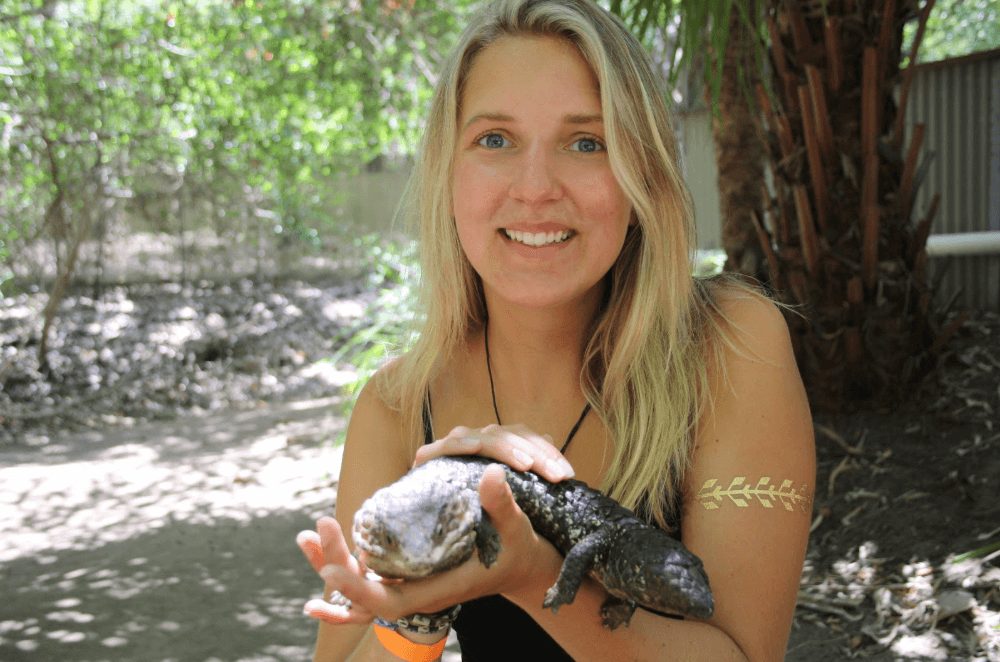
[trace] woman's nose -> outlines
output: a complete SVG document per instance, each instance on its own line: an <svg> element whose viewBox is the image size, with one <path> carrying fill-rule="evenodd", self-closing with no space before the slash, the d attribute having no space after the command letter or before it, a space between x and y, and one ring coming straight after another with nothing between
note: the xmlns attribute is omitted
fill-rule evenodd
<svg viewBox="0 0 1000 662"><path fill-rule="evenodd" d="M510 190L511 196L521 201L529 203L536 203L556 199L561 196L562 188L557 170L557 156L542 148L535 147L526 151L516 165Z"/></svg>

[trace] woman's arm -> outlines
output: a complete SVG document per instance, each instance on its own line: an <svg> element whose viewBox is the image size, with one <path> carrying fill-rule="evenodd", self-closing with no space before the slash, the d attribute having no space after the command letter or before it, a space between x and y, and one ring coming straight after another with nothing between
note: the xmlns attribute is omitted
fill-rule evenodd
<svg viewBox="0 0 1000 662"><path fill-rule="evenodd" d="M353 546L350 537L354 514L364 500L379 488L394 481L409 469L410 459L401 436L401 426L399 416L381 401L372 379L362 390L355 405L348 428L335 508L336 519L340 529L346 533L347 545ZM314 658L315 662L344 661L357 648L358 659L378 659L381 649L373 637L364 636L371 628L366 624L331 624L321 619ZM321 530L324 562L348 563L351 559L344 558L348 548L334 549L334 543L341 532L334 532L330 522L321 523ZM311 615L322 619L325 609L321 608ZM331 591L327 587L323 599L328 599ZM328 610L327 617L335 615L335 610Z"/></svg>
<svg viewBox="0 0 1000 662"><path fill-rule="evenodd" d="M682 534L685 544L703 560L716 596L716 611L711 623L728 633L750 660L783 660L795 608L811 518L812 499L815 486L815 452L812 421L806 395L797 369L786 323L777 308L760 298L732 298L723 303L723 313L733 322L733 345L725 353L725 373L716 376L713 406L698 429L692 465L686 477Z"/></svg>
<svg viewBox="0 0 1000 662"><path fill-rule="evenodd" d="M379 488L393 481L411 467L406 444L402 443L399 416L383 404L371 382L360 394L349 425L337 497L336 519L321 518L316 531L300 533L298 543L316 572L338 568L341 582L354 582L392 595L399 592L399 586L364 580L364 568L350 555L352 519L362 502ZM409 601L372 599L352 592L345 586L336 586L355 601L350 611L329 602L332 590L328 579L323 599L307 602L306 613L321 621L314 660L367 660L394 659L371 634L370 622L376 613L390 619L418 612L429 612L448 607L470 598L499 591L495 572L488 577L489 591L479 581L445 583L429 596L418 591L410 593ZM439 454L464 453L481 453L499 458L522 470L531 469L554 481L564 478L571 469L562 456L543 438L519 426L489 426L481 430L457 428L443 440L422 448L422 461ZM520 519L501 529L507 536L536 538L526 518L518 512ZM431 644L435 635L407 635L408 639ZM493 481L494 491L507 489L501 478Z"/></svg>

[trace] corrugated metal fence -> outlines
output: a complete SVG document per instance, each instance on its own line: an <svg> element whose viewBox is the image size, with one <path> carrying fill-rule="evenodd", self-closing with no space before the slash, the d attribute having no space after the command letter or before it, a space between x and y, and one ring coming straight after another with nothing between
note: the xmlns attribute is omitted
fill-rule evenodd
<svg viewBox="0 0 1000 662"><path fill-rule="evenodd" d="M909 126L919 122L926 124L924 154L934 155L916 200L915 210L921 213L927 209L934 194L941 193L940 205L932 227L932 234L1000 231L1000 49L967 57L920 65L916 71L907 116ZM936 278L941 278L938 300L941 304L954 296L958 307L1000 311L1000 254L943 256L932 259L932 266Z"/></svg>

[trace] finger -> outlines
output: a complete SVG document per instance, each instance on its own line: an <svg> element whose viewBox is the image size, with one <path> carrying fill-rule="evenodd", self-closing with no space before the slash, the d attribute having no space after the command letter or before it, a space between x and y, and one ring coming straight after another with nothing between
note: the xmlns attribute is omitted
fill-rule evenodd
<svg viewBox="0 0 1000 662"><path fill-rule="evenodd" d="M574 476L573 468L552 444L548 442L544 436L536 434L524 425L499 428L489 434L483 434L481 455L496 459L520 471L532 471L553 483Z"/></svg>
<svg viewBox="0 0 1000 662"><path fill-rule="evenodd" d="M479 455L500 461L520 471L531 470L539 453L534 450L530 443L494 424L477 431L465 428L453 430L447 437L420 447L415 454L414 467L434 458L451 455Z"/></svg>
<svg viewBox="0 0 1000 662"><path fill-rule="evenodd" d="M501 426L496 424L491 424L477 430L463 426L456 427L444 438L420 447L415 454L414 467L437 457L448 455L479 455L499 461L519 471L533 471L551 482L557 482L575 475L573 468L557 449L552 445L550 436L536 434L524 425Z"/></svg>
<svg viewBox="0 0 1000 662"><path fill-rule="evenodd" d="M481 506L488 513L493 524L503 539L510 531L512 526L517 525L519 518L525 517L515 501L510 488L506 481L505 471L501 465L491 464L486 468L481 479L479 489Z"/></svg>
<svg viewBox="0 0 1000 662"><path fill-rule="evenodd" d="M372 613L360 605L345 605L318 599L307 601L303 608L303 613L312 618L335 625L352 624L362 624L369 623L375 618Z"/></svg>
<svg viewBox="0 0 1000 662"><path fill-rule="evenodd" d="M296 537L296 542L300 549L303 553L314 571L318 572L326 562L324 556L320 535L316 531L302 530Z"/></svg>
<svg viewBox="0 0 1000 662"><path fill-rule="evenodd" d="M322 568L320 573L327 585L343 598L351 602L350 610L370 614L379 614L391 619L406 615L413 612L404 612L402 608L400 592L398 587L402 584L392 582L386 583L364 577L350 571L339 565L327 565ZM337 610L324 612L338 619ZM344 622L361 622L356 620Z"/></svg>
<svg viewBox="0 0 1000 662"><path fill-rule="evenodd" d="M571 466L555 445L551 435L537 433L524 424L514 424L502 427L503 433L515 435L516 439L514 441L519 449L531 455L533 459L532 470L551 480L556 480L566 477L572 477L574 472Z"/></svg>
<svg viewBox="0 0 1000 662"><path fill-rule="evenodd" d="M465 428L460 429L467 431L463 434L456 434L457 428L444 438L422 446L417 450L414 461L414 466L418 466L431 459L442 456L451 455L470 455L479 454L482 446L481 442L482 438L478 432Z"/></svg>
<svg viewBox="0 0 1000 662"><path fill-rule="evenodd" d="M415 613L430 613L444 609L476 596L455 588L468 586L468 573L478 571L470 566L474 564L480 568L478 560L470 559L448 573L422 579L401 581L367 579L346 571L342 566L326 566L320 573L329 586L352 603L351 611L361 609L366 613L392 620ZM353 620L346 622L360 622Z"/></svg>
<svg viewBox="0 0 1000 662"><path fill-rule="evenodd" d="M317 531L321 541L322 553L324 561L321 565L331 564L344 565L350 568L356 567L356 561L351 554L342 530L338 521L331 517L321 517L317 522Z"/></svg>

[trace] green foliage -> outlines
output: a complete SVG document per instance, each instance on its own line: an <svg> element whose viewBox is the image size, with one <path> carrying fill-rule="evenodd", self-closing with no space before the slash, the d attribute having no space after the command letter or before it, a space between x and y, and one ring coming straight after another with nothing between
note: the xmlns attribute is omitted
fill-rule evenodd
<svg viewBox="0 0 1000 662"><path fill-rule="evenodd" d="M94 200L112 200L162 226L177 221L165 210L180 200L214 220L238 218L266 225L266 231L314 242L330 217L327 176L355 169L379 155L408 154L414 150L440 54L448 50L472 1L379 2L286 0L147 0L125 3L109 0L13 0L0 8L0 239L9 255L17 243L41 237L66 238L68 229L54 225L50 207L61 207L71 227Z"/></svg>
<svg viewBox="0 0 1000 662"><path fill-rule="evenodd" d="M682 68L691 65L696 58L704 57L706 50L711 53L723 53L728 39L729 17L734 0L608 0L604 4L611 12L615 13L650 50L658 61L665 64L670 84L675 86ZM722 58L714 58L708 80L713 97L717 99L721 78ZM736 3L744 12L743 3Z"/></svg>
<svg viewBox="0 0 1000 662"><path fill-rule="evenodd" d="M951 563L959 563L967 560L974 559L983 558L1000 551L1000 541L994 541L979 548L958 555L951 559Z"/></svg>
<svg viewBox="0 0 1000 662"><path fill-rule="evenodd" d="M693 261L692 268L693 275L697 278L707 278L721 274L723 272L726 259L725 251L718 249L710 249L706 250L698 250Z"/></svg>
<svg viewBox="0 0 1000 662"><path fill-rule="evenodd" d="M387 359L406 350L417 321L417 290L419 278L416 243L412 240L403 242L386 242L376 235L367 235L357 240L356 244L367 257L367 262L372 265L369 284L377 293L376 298L367 308L363 324L358 327L330 360L334 362L347 361L353 365L357 373L357 379L345 388L350 393L356 392Z"/></svg>
<svg viewBox="0 0 1000 662"><path fill-rule="evenodd" d="M353 408L355 396L375 372L386 360L403 352L408 348L418 321L417 294L419 271L416 241L386 242L376 235L366 235L356 240L356 246L363 251L372 267L369 284L377 290L376 299L367 307L363 320L328 361L335 364L346 362L352 365L356 374L355 379L343 387L346 395L343 407L344 416L349 417ZM335 442L338 446L346 440L346 429Z"/></svg>
<svg viewBox="0 0 1000 662"><path fill-rule="evenodd" d="M918 62L936 61L965 55L975 52L1000 48L1000 4L993 0L938 0L929 16L926 30L919 49ZM916 30L915 22L907 26L905 35L906 43L903 52L908 52Z"/></svg>

